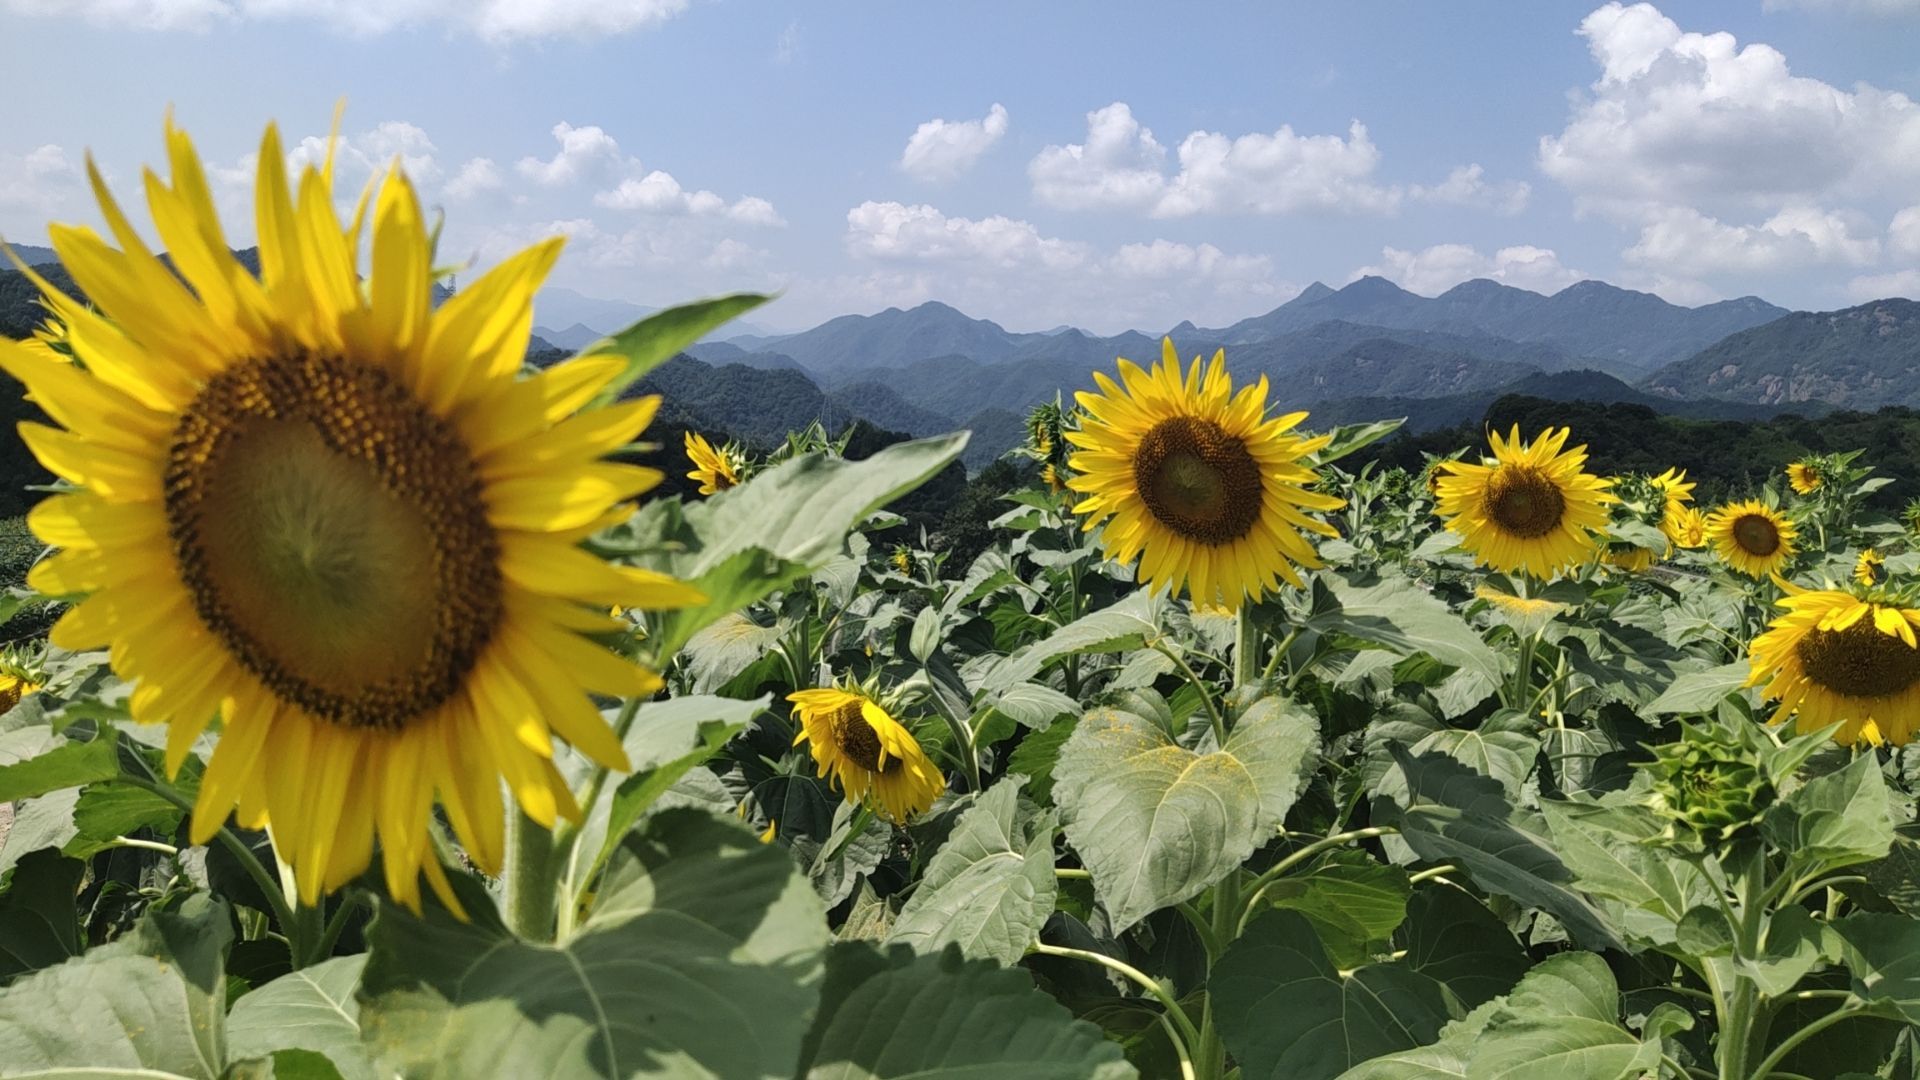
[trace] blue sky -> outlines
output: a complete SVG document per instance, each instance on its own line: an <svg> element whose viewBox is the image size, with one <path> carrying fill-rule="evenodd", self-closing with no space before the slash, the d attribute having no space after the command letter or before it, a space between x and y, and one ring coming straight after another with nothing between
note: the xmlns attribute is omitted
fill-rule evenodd
<svg viewBox="0 0 1920 1080"><path fill-rule="evenodd" d="M324 133L336 99L347 99L345 179L356 184L397 153L448 220L443 257L484 265L554 230L574 237L554 280L587 293L658 305L730 288L785 290L760 321L792 329L838 314L939 299L1015 328L1163 329L1184 318L1214 326L1273 307L1315 279L1338 285L1369 271L1430 295L1476 275L1548 292L1590 275L1692 304L1751 293L1797 308L1830 308L1920 288L1920 0L1754 0L1750 3L1138 3L817 4L700 0L0 0L0 42L12 75L0 146L0 236L37 244L49 219L95 222L76 169L87 147L128 196L159 151L160 118L169 103L209 160L235 242L250 241L249 177L262 123L278 119L289 144Z"/></svg>

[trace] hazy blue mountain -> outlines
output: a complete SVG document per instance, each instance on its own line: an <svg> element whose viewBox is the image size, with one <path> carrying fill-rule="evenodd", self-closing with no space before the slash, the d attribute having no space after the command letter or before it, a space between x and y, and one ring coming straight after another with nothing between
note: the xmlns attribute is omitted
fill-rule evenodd
<svg viewBox="0 0 1920 1080"><path fill-rule="evenodd" d="M1404 416L1406 431L1416 433L1478 423L1496 401L1514 396L1553 401L1644 407L1662 415L1698 420L1726 420L1748 422L1768 421L1786 411L1817 417L1832 410L1826 402L1803 402L1790 407L1701 399L1681 400L1658 396L1632 386L1607 373L1591 369L1531 374L1500 387L1437 397L1358 395L1312 403L1308 425L1317 428Z"/></svg>
<svg viewBox="0 0 1920 1080"><path fill-rule="evenodd" d="M1536 369L1523 365L1487 359L1462 352L1444 352L1381 337L1359 343L1335 356L1304 364L1285 375L1280 402L1310 402L1361 395L1428 398L1490 391L1536 373Z"/></svg>
<svg viewBox="0 0 1920 1080"><path fill-rule="evenodd" d="M1666 397L1706 397L1773 405L1817 400L1857 409L1920 403L1920 302L1892 297L1834 312L1796 312L1763 325L1738 332L1654 373L1646 381L1647 388Z"/></svg>
<svg viewBox="0 0 1920 1080"><path fill-rule="evenodd" d="M25 244L9 244L14 255L29 266L38 266L58 262L58 257L55 251L48 247ZM0 267L12 267L12 261L0 254Z"/></svg>
<svg viewBox="0 0 1920 1080"><path fill-rule="evenodd" d="M534 334L556 347L572 351L576 351L605 337L606 334L577 322L565 328L556 330L539 324L534 327Z"/></svg>
<svg viewBox="0 0 1920 1080"><path fill-rule="evenodd" d="M1484 335L1554 347L1573 359L1590 358L1615 368L1646 371L1688 355L1728 335L1778 318L1788 312L1751 296L1692 309L1671 304L1654 295L1619 288L1599 281L1583 281L1548 296L1482 279L1466 282L1435 298L1420 297L1383 278L1368 276L1337 290L1312 288L1270 312L1215 331L1196 331L1231 345L1265 341L1330 320L1392 328Z"/></svg>
<svg viewBox="0 0 1920 1080"><path fill-rule="evenodd" d="M959 355L987 362L1009 359L1026 339L1047 339L1047 335L1014 335L991 321L972 318L945 304L929 301L910 310L891 308L874 315L842 315L804 332L775 338L728 338L730 342L751 350L781 352L813 371L831 373L870 368L900 368L932 357Z"/></svg>
<svg viewBox="0 0 1920 1080"><path fill-rule="evenodd" d="M551 327L568 327L579 326L597 332L597 336L606 336L624 328L658 310L622 300L612 300L590 297L572 289L556 286L545 286L536 295L534 309L540 325Z"/></svg>

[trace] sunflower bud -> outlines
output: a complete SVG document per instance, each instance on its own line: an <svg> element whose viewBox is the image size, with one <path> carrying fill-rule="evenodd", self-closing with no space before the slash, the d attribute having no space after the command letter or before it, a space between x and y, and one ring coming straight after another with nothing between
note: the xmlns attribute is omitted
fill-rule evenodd
<svg viewBox="0 0 1920 1080"><path fill-rule="evenodd" d="M1728 732L1684 726L1681 741L1653 748L1655 761L1645 767L1653 780L1653 808L1669 821L1668 840L1684 843L1696 836L1709 843L1724 842L1755 821L1774 800L1776 789L1764 773L1752 747Z"/></svg>

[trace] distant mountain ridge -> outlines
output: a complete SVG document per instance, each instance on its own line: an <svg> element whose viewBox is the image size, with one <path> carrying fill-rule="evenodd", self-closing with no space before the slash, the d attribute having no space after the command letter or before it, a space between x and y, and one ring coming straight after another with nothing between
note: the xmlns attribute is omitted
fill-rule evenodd
<svg viewBox="0 0 1920 1080"><path fill-rule="evenodd" d="M1920 404L1920 302L1893 297L1833 312L1801 312L1728 336L1688 358L1657 371L1646 382L1648 389L1667 398L1709 398L1783 406L1817 399L1853 409Z"/></svg>

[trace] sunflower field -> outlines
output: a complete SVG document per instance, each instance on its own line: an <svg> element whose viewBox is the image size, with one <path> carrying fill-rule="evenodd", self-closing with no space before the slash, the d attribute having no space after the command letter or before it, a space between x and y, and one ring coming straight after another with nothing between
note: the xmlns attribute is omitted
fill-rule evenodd
<svg viewBox="0 0 1920 1080"><path fill-rule="evenodd" d="M57 480L30 512L29 571L0 607L59 615L0 657L0 1078L712 1077L1314 1080L1920 1077L1920 757L1920 532L1864 508L1884 480L1852 453L1779 463L1766 489L1698 502L1683 460L1658 475L1596 476L1574 431L1505 431L1418 471L1341 467L1394 422L1318 431L1264 380L1235 382L1229 357L1163 356L1091 373L1096 390L1037 409L989 549L965 566L886 508L959 457L966 434L902 443L855 462L818 428L765 456L698 437L647 450L656 399L623 392L652 367L768 298L742 294L666 310L549 368L523 369L535 295L561 244L536 244L434 305L434 231L397 168L342 215L327 162L289 178L272 128L257 159L258 274L234 260L190 139L168 125L169 178L147 173L144 193L164 262L92 172L110 240L79 226L50 232L86 303L46 286L47 330L0 353L46 419L21 435ZM646 453L671 454L698 494L660 499Z"/></svg>

